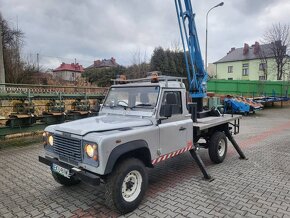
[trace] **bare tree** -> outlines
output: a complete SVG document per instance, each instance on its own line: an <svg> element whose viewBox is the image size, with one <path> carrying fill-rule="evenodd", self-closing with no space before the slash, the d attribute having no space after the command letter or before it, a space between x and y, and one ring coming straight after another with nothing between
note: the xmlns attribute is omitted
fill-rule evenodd
<svg viewBox="0 0 290 218"><path fill-rule="evenodd" d="M137 50L132 53L131 66L126 70L128 71L127 73L130 78L136 78L145 77L149 69L149 65L147 63L147 55L146 51L142 52L141 51L140 49L135 49Z"/></svg>
<svg viewBox="0 0 290 218"><path fill-rule="evenodd" d="M171 43L170 48L169 49L174 52L176 53L181 52L183 51L181 45L180 40L173 40Z"/></svg>
<svg viewBox="0 0 290 218"><path fill-rule="evenodd" d="M12 28L10 27L8 23L5 19L2 19L0 24L2 28L3 46L5 75L6 79L6 82L11 83L21 83L25 75L23 75L23 62L21 61L20 52L21 48L23 44L23 39L24 35L22 31L17 28L18 29Z"/></svg>
<svg viewBox="0 0 290 218"><path fill-rule="evenodd" d="M264 75L264 80L267 80L268 78L268 58L266 53L264 49L259 49L258 55L260 60L260 63L259 70L262 70Z"/></svg>
<svg viewBox="0 0 290 218"><path fill-rule="evenodd" d="M5 74L4 63L3 50L3 46L2 31L2 16L0 11L0 83L5 83ZM1 89L1 85L0 87Z"/></svg>
<svg viewBox="0 0 290 218"><path fill-rule="evenodd" d="M282 80L285 69L286 64L289 60L289 56L288 56L290 44L290 25L288 24L283 25L279 23L277 24L273 24L271 28L266 31L264 35L264 42L270 44L271 51L273 52L274 57L276 65L277 73L276 71L277 80Z"/></svg>

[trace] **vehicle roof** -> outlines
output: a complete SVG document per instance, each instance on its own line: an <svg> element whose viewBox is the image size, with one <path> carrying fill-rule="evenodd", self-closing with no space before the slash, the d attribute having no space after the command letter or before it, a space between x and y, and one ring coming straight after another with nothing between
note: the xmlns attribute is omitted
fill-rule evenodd
<svg viewBox="0 0 290 218"><path fill-rule="evenodd" d="M160 81L155 83L149 82L136 82L132 83L120 84L112 85L112 87L127 87L150 86L158 86L162 88L185 88L185 84L183 82L177 81Z"/></svg>

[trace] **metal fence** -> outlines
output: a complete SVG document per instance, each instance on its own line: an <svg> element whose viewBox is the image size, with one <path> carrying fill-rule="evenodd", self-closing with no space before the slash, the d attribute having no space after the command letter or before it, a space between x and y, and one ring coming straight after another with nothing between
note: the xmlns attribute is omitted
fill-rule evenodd
<svg viewBox="0 0 290 218"><path fill-rule="evenodd" d="M91 87L71 86L67 86L45 85L21 84L12 84L6 83L4 84L0 84L0 99L24 99L22 98L44 99L59 98L60 95L63 98L76 98L80 97L85 96L89 98L92 98L96 96L104 96L108 89L109 88L103 87Z"/></svg>
<svg viewBox="0 0 290 218"><path fill-rule="evenodd" d="M287 97L289 96L289 92L288 91L290 86L290 82L288 80L287 82L283 81L255 81L235 80L210 80L208 83L208 92L212 92L220 94L238 95L243 96L283 96Z"/></svg>
<svg viewBox="0 0 290 218"><path fill-rule="evenodd" d="M42 130L48 124L46 120L42 120L43 118L48 119L54 116L52 115L43 115L43 111L48 111L48 103L54 100L61 100L66 107L64 111L69 113L75 100L91 100L89 105L90 109L89 115L94 114L95 107L99 105L108 90L106 87L99 87L67 86L45 85L21 84L4 84L0 83L0 140L16 137L21 137L25 135L33 135ZM33 104L33 112L29 111L23 113L24 117L19 118L22 121L15 121L19 117L13 115L18 114L17 108L32 108L28 102ZM31 118L35 119L35 121L27 121L28 123L25 122ZM12 126L12 122L17 124L13 125ZM66 118L66 114L62 116ZM0 150L1 148L1 142L0 144Z"/></svg>

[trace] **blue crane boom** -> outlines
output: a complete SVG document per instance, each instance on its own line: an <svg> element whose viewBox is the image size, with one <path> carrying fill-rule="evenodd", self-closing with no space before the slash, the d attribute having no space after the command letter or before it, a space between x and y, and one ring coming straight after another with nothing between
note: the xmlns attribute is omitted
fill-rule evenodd
<svg viewBox="0 0 290 218"><path fill-rule="evenodd" d="M206 86L208 75L204 67L196 29L195 20L194 21L195 16L192 9L191 0L183 0L183 5L180 0L175 0L175 3L178 20L183 48L188 80L189 84L189 91L190 95L193 99L195 101L202 106L202 98L206 96Z"/></svg>

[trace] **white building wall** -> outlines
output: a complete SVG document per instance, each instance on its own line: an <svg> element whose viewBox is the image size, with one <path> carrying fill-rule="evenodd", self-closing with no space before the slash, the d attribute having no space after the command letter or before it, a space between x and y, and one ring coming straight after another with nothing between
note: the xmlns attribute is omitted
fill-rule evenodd
<svg viewBox="0 0 290 218"><path fill-rule="evenodd" d="M81 77L81 73L80 72L64 71L57 71L59 72L54 72L53 74L54 76L62 79L68 81L76 81L77 79L77 78Z"/></svg>

